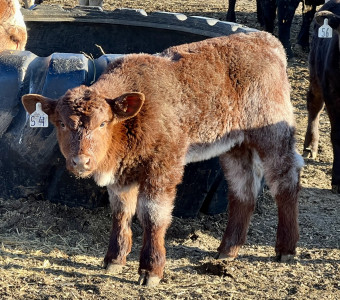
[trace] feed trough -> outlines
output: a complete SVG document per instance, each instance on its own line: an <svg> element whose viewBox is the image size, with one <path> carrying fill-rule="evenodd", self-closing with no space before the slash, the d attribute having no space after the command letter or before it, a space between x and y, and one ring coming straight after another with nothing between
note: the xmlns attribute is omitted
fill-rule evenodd
<svg viewBox="0 0 340 300"><path fill-rule="evenodd" d="M55 131L51 124L48 128L29 128L28 118L21 104L21 95L28 93L38 93L51 98L57 98L64 94L67 89L83 84L89 85L96 80L110 62L120 55L141 52L155 54L171 46L239 32L249 32L255 30L233 23L229 23L202 17L188 17L182 14L159 12L147 14L142 10L121 9L113 11L104 11L98 7L78 7L66 10L58 6L46 6L42 5L33 10L23 10L29 37L25 52L1 52L0 58L0 150L2 154L0 158L0 197L26 197L30 195L41 195L48 200L73 206L80 205L91 208L99 206L107 201L106 190L96 186L92 179L76 179L65 169L65 161L58 149ZM225 211L227 204L227 186L219 166L217 158L205 162L190 164L186 168L183 182L178 188L174 214L183 217L195 217L200 210L210 215Z"/></svg>

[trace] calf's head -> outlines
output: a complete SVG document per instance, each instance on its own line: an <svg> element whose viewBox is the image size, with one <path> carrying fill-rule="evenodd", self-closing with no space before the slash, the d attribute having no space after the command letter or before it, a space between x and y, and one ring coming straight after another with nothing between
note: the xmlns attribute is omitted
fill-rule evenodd
<svg viewBox="0 0 340 300"><path fill-rule="evenodd" d="M326 10L318 12L315 15L315 20L318 25L321 26L324 24L324 20L327 19L328 19L328 24L334 31L333 35L334 34L340 35L340 3L338 3L336 8L337 10L337 14ZM340 48L340 38L339 40L339 50Z"/></svg>
<svg viewBox="0 0 340 300"><path fill-rule="evenodd" d="M144 102L144 94L132 92L124 94L114 98L105 97L92 88L82 86L65 92L67 93L56 101L40 95L34 94L23 95L22 101L26 111L30 114L34 112L36 108L36 103L41 103L42 109L49 117L49 120L55 125L60 149L66 160L66 166L69 171L80 177L87 177L107 163L107 158L120 151L125 138L124 121L137 115L141 108Z"/></svg>

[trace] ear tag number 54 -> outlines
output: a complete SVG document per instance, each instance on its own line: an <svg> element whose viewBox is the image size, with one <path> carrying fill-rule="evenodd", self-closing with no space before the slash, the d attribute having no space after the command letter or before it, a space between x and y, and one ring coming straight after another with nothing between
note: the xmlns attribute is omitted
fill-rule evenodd
<svg viewBox="0 0 340 300"><path fill-rule="evenodd" d="M318 33L318 37L321 38L332 38L332 26L331 28L328 24L328 19L326 19L328 18L324 19L324 24L319 28Z"/></svg>
<svg viewBox="0 0 340 300"><path fill-rule="evenodd" d="M48 115L42 111L41 104L40 102L36 103L36 109L30 116L30 127L36 127L34 128L43 127L48 127Z"/></svg>

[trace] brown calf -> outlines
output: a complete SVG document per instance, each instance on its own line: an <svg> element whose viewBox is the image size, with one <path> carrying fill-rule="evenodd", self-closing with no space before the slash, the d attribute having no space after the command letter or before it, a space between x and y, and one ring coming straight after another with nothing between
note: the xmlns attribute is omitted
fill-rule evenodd
<svg viewBox="0 0 340 300"><path fill-rule="evenodd" d="M237 34L169 48L159 55L133 54L118 59L110 65L104 74L90 87L82 86L70 90L57 101L33 94L23 96L23 104L29 113L34 112L36 103L40 102L56 128L60 148L66 159L67 168L79 177L92 176L98 185L108 187L113 216L113 224L108 250L104 260L107 269L115 270L124 265L132 243L130 224L135 212L144 228L144 234L139 266L140 284L156 285L162 277L165 263L164 235L169 225L177 186L181 181L185 164L219 156L229 187L229 221L223 238L218 250L220 258L235 258L245 238L263 175L277 202L279 219L277 234L276 252L279 259L284 260L294 254L299 235L297 218L298 208L299 173L303 161L295 150L293 109L290 100L290 88L286 72L286 57L280 42L269 33L257 32L249 34Z"/></svg>
<svg viewBox="0 0 340 300"><path fill-rule="evenodd" d="M0 0L0 52L4 50L24 50L26 45L27 39L27 33L26 28L23 17L20 10L20 5L18 0Z"/></svg>

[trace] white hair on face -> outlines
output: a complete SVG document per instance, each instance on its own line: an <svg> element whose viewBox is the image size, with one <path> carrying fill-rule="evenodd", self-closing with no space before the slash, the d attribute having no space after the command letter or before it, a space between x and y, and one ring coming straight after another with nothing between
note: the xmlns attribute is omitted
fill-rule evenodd
<svg viewBox="0 0 340 300"><path fill-rule="evenodd" d="M26 27L23 16L20 10L21 7L20 6L19 1L14 1L15 3L14 2L15 8L15 13L14 18L16 21L15 23L19 26L26 28L24 27Z"/></svg>

